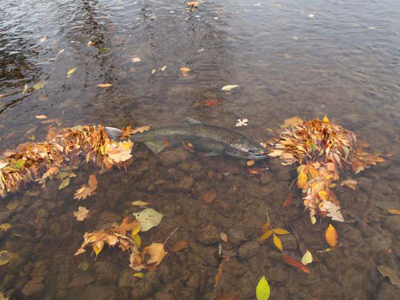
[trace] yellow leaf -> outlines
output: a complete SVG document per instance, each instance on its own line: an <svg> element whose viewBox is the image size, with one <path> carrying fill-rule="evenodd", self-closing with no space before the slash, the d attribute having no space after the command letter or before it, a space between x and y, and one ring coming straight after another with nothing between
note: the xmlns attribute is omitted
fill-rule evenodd
<svg viewBox="0 0 400 300"><path fill-rule="evenodd" d="M37 90L43 88L45 84L44 82L40 82L36 84L33 86L33 89Z"/></svg>
<svg viewBox="0 0 400 300"><path fill-rule="evenodd" d="M270 288L268 282L265 277L264 275L259 281L256 288L256 299L259 300L268 300L270 296Z"/></svg>
<svg viewBox="0 0 400 300"><path fill-rule="evenodd" d="M70 184L70 179L68 176L66 179L62 181L58 188L60 190L66 187Z"/></svg>
<svg viewBox="0 0 400 300"><path fill-rule="evenodd" d="M93 244L93 249L96 255L97 256L102 250L104 246L104 241L99 241Z"/></svg>
<svg viewBox="0 0 400 300"><path fill-rule="evenodd" d="M273 241L276 247L282 252L283 250L282 244L280 239L277 237L278 236L274 234L273 237Z"/></svg>
<svg viewBox="0 0 400 300"><path fill-rule="evenodd" d="M400 215L400 209L388 209L388 212L392 214L395 214Z"/></svg>
<svg viewBox="0 0 400 300"><path fill-rule="evenodd" d="M144 273L140 272L136 273L134 273L133 276L139 278L143 278L144 277Z"/></svg>
<svg viewBox="0 0 400 300"><path fill-rule="evenodd" d="M48 117L44 115L38 115L34 117L37 119L45 119Z"/></svg>
<svg viewBox="0 0 400 300"><path fill-rule="evenodd" d="M0 225L0 230L3 231L7 231L11 228L11 224L7 223L4 223Z"/></svg>
<svg viewBox="0 0 400 300"><path fill-rule="evenodd" d="M139 233L141 228L139 224L135 224L137 225L132 229L131 234L131 236L132 238Z"/></svg>
<svg viewBox="0 0 400 300"><path fill-rule="evenodd" d="M298 187L301 189L305 188L305 187L307 183L308 178L306 173L301 172L300 174L299 172L298 179Z"/></svg>
<svg viewBox="0 0 400 300"><path fill-rule="evenodd" d="M110 87L113 85L109 83L102 83L104 84L99 84L96 86L104 88Z"/></svg>
<svg viewBox="0 0 400 300"><path fill-rule="evenodd" d="M313 258L311 253L307 250L307 252L303 255L302 260L303 261L301 261L303 265L305 265L309 264L313 262Z"/></svg>
<svg viewBox="0 0 400 300"><path fill-rule="evenodd" d="M165 66L164 65L161 69L162 72L166 70L167 67Z"/></svg>
<svg viewBox="0 0 400 300"><path fill-rule="evenodd" d="M40 40L40 42L45 42L47 40L48 36L47 35L43 36Z"/></svg>
<svg viewBox="0 0 400 300"><path fill-rule="evenodd" d="M262 234L258 239L259 243L261 241L266 240L272 235L273 231L274 230L268 230Z"/></svg>
<svg viewBox="0 0 400 300"><path fill-rule="evenodd" d="M281 228L275 228L274 231L275 234L282 235L290 234L291 233Z"/></svg>
<svg viewBox="0 0 400 300"><path fill-rule="evenodd" d="M72 69L70 69L67 73L68 78L70 75L76 71L76 67Z"/></svg>
<svg viewBox="0 0 400 300"><path fill-rule="evenodd" d="M132 60L133 63L139 62L142 60L138 57L134 57Z"/></svg>
<svg viewBox="0 0 400 300"><path fill-rule="evenodd" d="M270 224L271 223L267 222L265 223L264 223L261 229L262 231L266 231L268 228L269 230Z"/></svg>
<svg viewBox="0 0 400 300"><path fill-rule="evenodd" d="M137 200L139 201L133 201L131 204L135 206L140 206L140 207L149 205L149 203L143 201Z"/></svg>
<svg viewBox="0 0 400 300"><path fill-rule="evenodd" d="M182 69L181 67L182 76L185 77L189 76L188 72L190 72L190 69L185 67L184 67Z"/></svg>
<svg viewBox="0 0 400 300"><path fill-rule="evenodd" d="M225 91L230 91L235 88L239 87L239 85L227 85L225 86L220 90Z"/></svg>
<svg viewBox="0 0 400 300"><path fill-rule="evenodd" d="M330 122L326 114L323 119L324 124L325 123L329 123Z"/></svg>
<svg viewBox="0 0 400 300"><path fill-rule="evenodd" d="M141 241L141 237L137 234L133 236L132 239L135 244L140 247L142 243Z"/></svg>
<svg viewBox="0 0 400 300"><path fill-rule="evenodd" d="M328 244L332 247L333 247L337 246L338 242L338 235L336 229L330 224L325 233L326 240Z"/></svg>
<svg viewBox="0 0 400 300"><path fill-rule="evenodd" d="M328 199L328 195L326 191L319 191L318 194L320 198L324 201L326 201Z"/></svg>

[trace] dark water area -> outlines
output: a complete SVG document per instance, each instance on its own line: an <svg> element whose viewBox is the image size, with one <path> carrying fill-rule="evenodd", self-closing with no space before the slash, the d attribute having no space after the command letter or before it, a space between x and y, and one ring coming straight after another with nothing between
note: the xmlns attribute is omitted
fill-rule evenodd
<svg viewBox="0 0 400 300"><path fill-rule="evenodd" d="M227 128L234 128L237 119L248 118L248 126L235 129L253 138L267 140L286 118L299 116L305 120L328 115L330 120L356 132L370 147L369 151L392 155L383 163L352 177L360 183L356 190L337 188L345 223L332 222L338 231L340 247L326 253L317 252L328 248L323 234L331 220L325 219L312 226L302 204L301 193L294 188L294 199L290 206L283 208L282 204L296 175L295 168L281 168L275 160L257 164L269 167L262 175L250 175L244 160L220 156L206 157L179 147L155 156L143 145L138 146L133 164L126 170L114 170L98 176L99 184L96 195L79 202L72 196L96 169L90 165L82 165L68 187L59 191L60 180L49 181L43 191L36 185L0 200L0 223L11 223L12 229L0 232L0 250L8 250L18 256L10 265L0 266L0 292L13 299L254 299L257 282L264 274L271 287L271 299L400 299L400 289L379 273L376 267L383 265L400 274L400 216L388 214L387 208L400 208L400 83L400 2L393 0L371 1L246 1L201 1L197 10L185 11L185 1L52 1L0 1L0 150L11 149L35 136L35 141L44 140L51 124L43 124L35 116L44 114L50 119L58 118L64 127L101 124L115 127L148 125L155 127L180 124L188 117ZM149 202L151 207L166 216L159 226L141 235L144 245L164 241L175 228L180 228L168 241L171 245L183 239L190 242L189 248L168 255L155 271L132 284L133 272L129 267L128 255L117 249L105 248L96 259L89 251L77 257L72 256L82 243L84 233L110 225L139 210L130 203L137 200ZM301 260L299 244L306 245L319 259L310 265L311 275L286 264L272 242L256 242L268 214L275 227L285 228L293 234L282 236L284 253ZM72 214L79 206L90 208L90 217L82 222L77 222ZM233 256L225 265L217 288L214 281L221 260L220 246L224 255ZM202 194L213 190L217 196L210 204L203 203ZM230 92L221 91L222 86L240 85ZM228 234L228 244L220 241L220 232ZM181 67L191 68L188 76L182 76ZM6 207L13 201L19 204L12 211ZM217 106L205 105L214 98ZM97 86L105 83L113 84L107 88ZM39 83L45 84L42 88L33 89ZM26 191L39 191L37 196Z"/></svg>

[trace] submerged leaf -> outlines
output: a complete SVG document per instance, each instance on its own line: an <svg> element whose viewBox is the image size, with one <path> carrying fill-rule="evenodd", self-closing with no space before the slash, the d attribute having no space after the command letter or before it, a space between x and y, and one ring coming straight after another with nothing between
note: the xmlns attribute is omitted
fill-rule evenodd
<svg viewBox="0 0 400 300"><path fill-rule="evenodd" d="M256 240L260 242L261 241L266 240L273 234L273 230L268 230L262 234L262 235Z"/></svg>
<svg viewBox="0 0 400 300"><path fill-rule="evenodd" d="M7 230L11 229L11 224L7 223L4 223L0 225L0 230L6 232L4 231L9 231Z"/></svg>
<svg viewBox="0 0 400 300"><path fill-rule="evenodd" d="M265 277L264 275L259 281L256 288L256 296L257 300L268 300L270 296L270 288L268 282Z"/></svg>
<svg viewBox="0 0 400 300"><path fill-rule="evenodd" d="M291 233L281 228L275 228L274 231L275 234L282 235L290 234Z"/></svg>
<svg viewBox="0 0 400 300"><path fill-rule="evenodd" d="M400 209L388 209L388 212L392 214L400 215Z"/></svg>
<svg viewBox="0 0 400 300"><path fill-rule="evenodd" d="M113 85L109 83L102 83L104 84L99 84L96 86L104 88L110 87Z"/></svg>
<svg viewBox="0 0 400 300"><path fill-rule="evenodd" d="M46 85L45 84L44 82L40 82L36 84L33 86L33 89L37 90L42 88Z"/></svg>
<svg viewBox="0 0 400 300"><path fill-rule="evenodd" d="M287 255L283 255L285 262L293 266L298 268L304 272L308 274L310 274L311 273L309 269L301 263L297 261L293 258Z"/></svg>
<svg viewBox="0 0 400 300"><path fill-rule="evenodd" d="M189 246L189 242L185 240L181 240L179 241L172 247L171 251L173 252L177 252L186 248Z"/></svg>
<svg viewBox="0 0 400 300"><path fill-rule="evenodd" d="M74 68L69 70L67 73L67 77L69 77L76 71L76 67L74 67Z"/></svg>
<svg viewBox="0 0 400 300"><path fill-rule="evenodd" d="M93 193L92 189L88 186L86 185L84 185L76 191L74 195L74 199L81 200L83 200L92 195Z"/></svg>
<svg viewBox="0 0 400 300"><path fill-rule="evenodd" d="M155 266L159 265L167 253L164 248L164 244L162 243L153 243L149 246L144 248L142 252L142 257L143 261L147 254L151 257L145 262L148 264L154 264L154 266Z"/></svg>
<svg viewBox="0 0 400 300"><path fill-rule="evenodd" d="M58 188L60 190L66 187L70 184L70 179L68 176L66 179L62 181Z"/></svg>
<svg viewBox="0 0 400 300"><path fill-rule="evenodd" d="M379 272L380 272L383 277L388 277L390 280L391 284L396 286L396 287L400 288L400 279L395 270L389 268L389 267L382 265L381 265L377 267Z"/></svg>

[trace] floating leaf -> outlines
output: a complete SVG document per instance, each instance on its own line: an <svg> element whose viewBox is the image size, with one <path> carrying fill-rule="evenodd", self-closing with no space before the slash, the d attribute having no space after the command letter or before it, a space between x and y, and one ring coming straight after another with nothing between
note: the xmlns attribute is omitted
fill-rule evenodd
<svg viewBox="0 0 400 300"><path fill-rule="evenodd" d="M231 91L231 90L236 88L240 86L238 85L227 85L221 88L223 89L220 90L225 91Z"/></svg>
<svg viewBox="0 0 400 300"><path fill-rule="evenodd" d="M327 216L332 218L332 220L343 222L344 222L344 219L340 211L340 207L339 207L330 201L324 201L322 207L327 213Z"/></svg>
<svg viewBox="0 0 400 300"><path fill-rule="evenodd" d="M325 115L322 121L325 123L329 123L329 119L328 119L327 115Z"/></svg>
<svg viewBox="0 0 400 300"><path fill-rule="evenodd" d="M270 222L265 222L267 223L264 223L261 229L263 231L265 231L269 229L270 227Z"/></svg>
<svg viewBox="0 0 400 300"><path fill-rule="evenodd" d="M256 240L260 242L261 241L266 240L273 234L273 230L268 230L262 234L262 235Z"/></svg>
<svg viewBox="0 0 400 300"><path fill-rule="evenodd" d="M60 190L66 187L70 184L70 178L68 177L62 181L58 188Z"/></svg>
<svg viewBox="0 0 400 300"><path fill-rule="evenodd" d="M329 226L326 231L325 234L326 240L328 244L332 247L333 247L337 246L338 242L338 235L336 229L332 226L334 225L329 224Z"/></svg>
<svg viewBox="0 0 400 300"><path fill-rule="evenodd" d="M137 213L133 213L133 214L139 222L141 229L142 232L145 232L149 230L154 227L159 225L163 217L164 216L153 209L149 208Z"/></svg>
<svg viewBox="0 0 400 300"><path fill-rule="evenodd" d="M7 231L12 228L11 224L7 223L4 223L0 225L0 230L5 232L6 231Z"/></svg>
<svg viewBox="0 0 400 300"><path fill-rule="evenodd" d="M283 252L283 249L281 241L277 236L277 235L274 234L273 237L273 241L276 247L282 252Z"/></svg>
<svg viewBox="0 0 400 300"><path fill-rule="evenodd" d="M38 119L47 119L47 116L45 115L36 115L35 118Z"/></svg>
<svg viewBox="0 0 400 300"><path fill-rule="evenodd" d="M86 207L80 206L78 207L78 211L74 212L74 215L78 221L82 221L86 219L87 218L89 214L89 210Z"/></svg>
<svg viewBox="0 0 400 300"><path fill-rule="evenodd" d="M185 77L189 76L188 72L192 71L190 69L186 67L182 67L181 69L180 67L180 70L183 76Z"/></svg>
<svg viewBox="0 0 400 300"><path fill-rule="evenodd" d="M247 126L248 124L247 125L248 120L246 117L245 119L241 120L243 119L238 119L236 125L235 123L235 127Z"/></svg>
<svg viewBox="0 0 400 300"><path fill-rule="evenodd" d="M302 123L303 121L300 117L296 116L291 118L286 119L282 125L281 126L282 128L291 127L297 126L297 125Z"/></svg>
<svg viewBox="0 0 400 300"><path fill-rule="evenodd" d="M162 243L152 243L150 246L143 248L142 255L142 259L143 259L147 256L145 255L149 255L151 257L145 262L148 264L154 264L154 266L155 266L159 265L167 253L164 248L164 244Z"/></svg>
<svg viewBox="0 0 400 300"><path fill-rule="evenodd" d="M143 201L137 200L139 201L133 201L131 204L135 206L139 206L141 207L149 205L149 203Z"/></svg>
<svg viewBox="0 0 400 300"><path fill-rule="evenodd" d="M104 88L110 87L113 85L109 83L102 83L104 84L99 84L96 86Z"/></svg>
<svg viewBox="0 0 400 300"><path fill-rule="evenodd" d="M303 261L301 261L303 265L305 265L309 264L313 262L313 257L311 253L307 250L305 254L303 255L302 260Z"/></svg>
<svg viewBox="0 0 400 300"><path fill-rule="evenodd" d="M268 282L265 277L264 275L259 281L256 288L256 296L257 300L268 300L270 296L270 288Z"/></svg>
<svg viewBox="0 0 400 300"><path fill-rule="evenodd" d="M93 193L92 189L88 186L86 185L84 185L76 191L74 195L74 199L81 200L83 200L92 195Z"/></svg>
<svg viewBox="0 0 400 300"><path fill-rule="evenodd" d="M291 233L281 228L275 228L274 231L275 234L282 235L290 234Z"/></svg>
<svg viewBox="0 0 400 300"><path fill-rule="evenodd" d="M13 163L13 168L18 169L20 169L23 165L24 167L24 165L26 161L25 159L18 159L15 163L14 165Z"/></svg>
<svg viewBox="0 0 400 300"><path fill-rule="evenodd" d="M33 89L37 90L42 88L46 85L45 84L44 82L40 82L36 84L33 86Z"/></svg>
<svg viewBox="0 0 400 300"><path fill-rule="evenodd" d="M70 69L67 73L67 77L69 78L76 70L76 67L72 68L74 69Z"/></svg>

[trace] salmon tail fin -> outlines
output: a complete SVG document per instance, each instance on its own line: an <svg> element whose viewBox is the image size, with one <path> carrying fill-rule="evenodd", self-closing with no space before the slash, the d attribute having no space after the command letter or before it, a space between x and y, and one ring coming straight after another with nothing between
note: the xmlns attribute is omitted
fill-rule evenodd
<svg viewBox="0 0 400 300"><path fill-rule="evenodd" d="M123 131L117 128L111 127L105 127L104 129L109 138L115 141L120 141L121 136L122 132Z"/></svg>
<svg viewBox="0 0 400 300"><path fill-rule="evenodd" d="M158 142L151 141L153 142L145 142L146 145L155 155L159 153L165 149L166 147L163 142L159 141L161 142L156 141Z"/></svg>

